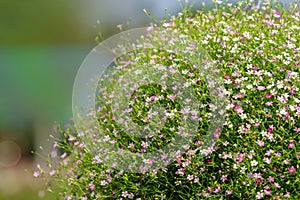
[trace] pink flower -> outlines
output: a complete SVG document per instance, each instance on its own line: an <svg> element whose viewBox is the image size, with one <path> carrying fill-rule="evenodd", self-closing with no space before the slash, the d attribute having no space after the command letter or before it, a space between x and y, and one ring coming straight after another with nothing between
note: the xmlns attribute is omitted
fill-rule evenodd
<svg viewBox="0 0 300 200"><path fill-rule="evenodd" d="M237 103L234 108L235 111L240 108L240 107Z"/></svg>
<svg viewBox="0 0 300 200"><path fill-rule="evenodd" d="M51 176L55 175L57 173L55 172L57 171L53 170L48 174Z"/></svg>
<svg viewBox="0 0 300 200"><path fill-rule="evenodd" d="M153 26L149 26L146 30L149 32L150 31L154 28Z"/></svg>
<svg viewBox="0 0 300 200"><path fill-rule="evenodd" d="M266 98L272 98L273 95L271 94L266 94Z"/></svg>
<svg viewBox="0 0 300 200"><path fill-rule="evenodd" d="M268 132L272 132L274 127L273 126L272 124L268 129Z"/></svg>
<svg viewBox="0 0 300 200"><path fill-rule="evenodd" d="M231 195L232 193L232 191L230 190L226 190L226 195Z"/></svg>
<svg viewBox="0 0 300 200"><path fill-rule="evenodd" d="M292 94L296 94L296 93L292 87L291 92Z"/></svg>
<svg viewBox="0 0 300 200"><path fill-rule="evenodd" d="M95 184L94 186L91 182L89 185L90 190L93 190L91 191L95 190Z"/></svg>
<svg viewBox="0 0 300 200"><path fill-rule="evenodd" d="M214 133L214 138L216 138L220 137L220 133L219 132L215 132L217 133Z"/></svg>
<svg viewBox="0 0 300 200"><path fill-rule="evenodd" d="M180 168L180 170L179 168L175 174L178 174L183 176L186 171L184 168Z"/></svg>
<svg viewBox="0 0 300 200"><path fill-rule="evenodd" d="M290 114L288 112L284 114L285 118L289 118L290 116Z"/></svg>
<svg viewBox="0 0 300 200"><path fill-rule="evenodd" d="M155 96L151 96L150 99L152 101L156 100L155 99Z"/></svg>
<svg viewBox="0 0 300 200"><path fill-rule="evenodd" d="M274 182L275 187L280 188L281 188L280 184L276 182Z"/></svg>
<svg viewBox="0 0 300 200"><path fill-rule="evenodd" d="M193 175L189 175L188 174L187 179L191 181L192 179L193 181L194 177Z"/></svg>
<svg viewBox="0 0 300 200"><path fill-rule="evenodd" d="M290 196L290 192L289 192L285 194L284 197L287 198Z"/></svg>
<svg viewBox="0 0 300 200"><path fill-rule="evenodd" d="M269 183L270 182L274 182L274 177L270 176L268 178Z"/></svg>
<svg viewBox="0 0 300 200"><path fill-rule="evenodd" d="M238 99L239 98L244 98L245 95L244 94L240 94L240 93L236 95Z"/></svg>
<svg viewBox="0 0 300 200"><path fill-rule="evenodd" d="M210 160L209 158L206 162L206 164L208 164L212 162L211 158Z"/></svg>
<svg viewBox="0 0 300 200"><path fill-rule="evenodd" d="M221 175L223 176L219 179L223 182L225 182L227 180L227 176L229 175Z"/></svg>
<svg viewBox="0 0 300 200"><path fill-rule="evenodd" d="M148 148L149 145L148 142L142 141L142 142L141 146L145 149Z"/></svg>
<svg viewBox="0 0 300 200"><path fill-rule="evenodd" d="M219 185L218 187L214 189L214 193L218 193L221 192L221 187Z"/></svg>
<svg viewBox="0 0 300 200"><path fill-rule="evenodd" d="M33 175L35 178L36 176L36 178L40 176L40 171L35 171Z"/></svg>
<svg viewBox="0 0 300 200"><path fill-rule="evenodd" d="M258 140L257 143L259 146L264 146L266 144L262 141Z"/></svg>
<svg viewBox="0 0 300 200"><path fill-rule="evenodd" d="M256 126L260 126L260 124L261 123L257 122L253 125Z"/></svg>
<svg viewBox="0 0 300 200"><path fill-rule="evenodd" d="M288 148L293 148L294 146L294 144L293 143L289 143Z"/></svg>
<svg viewBox="0 0 300 200"><path fill-rule="evenodd" d="M257 89L261 91L265 90L265 87L263 86L257 86Z"/></svg>
<svg viewBox="0 0 300 200"><path fill-rule="evenodd" d="M237 162L242 162L244 157L244 154L239 154L238 159L237 157Z"/></svg>
<svg viewBox="0 0 300 200"><path fill-rule="evenodd" d="M266 195L270 195L271 194L271 190L264 190L264 191Z"/></svg>
<svg viewBox="0 0 300 200"><path fill-rule="evenodd" d="M264 180L262 178L258 178L254 181L259 185L260 185L264 183Z"/></svg>
<svg viewBox="0 0 300 200"><path fill-rule="evenodd" d="M274 15L275 18L280 18L281 16L280 12L276 11Z"/></svg>
<svg viewBox="0 0 300 200"><path fill-rule="evenodd" d="M289 168L288 167L288 171L291 173L297 172L296 171L296 170L293 166Z"/></svg>
<svg viewBox="0 0 300 200"><path fill-rule="evenodd" d="M225 79L230 79L230 76L226 74L224 76Z"/></svg>
<svg viewBox="0 0 300 200"><path fill-rule="evenodd" d="M253 66L253 70L257 70L259 69L255 66Z"/></svg>
<svg viewBox="0 0 300 200"><path fill-rule="evenodd" d="M265 155L270 156L273 152L273 150L272 149L268 150L265 154Z"/></svg>

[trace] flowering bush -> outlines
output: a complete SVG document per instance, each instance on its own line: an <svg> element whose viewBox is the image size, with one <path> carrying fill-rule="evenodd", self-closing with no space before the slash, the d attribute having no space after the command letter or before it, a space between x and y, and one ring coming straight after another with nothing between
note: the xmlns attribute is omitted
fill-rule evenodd
<svg viewBox="0 0 300 200"><path fill-rule="evenodd" d="M150 171L141 169L139 173L130 173L105 164L102 156L89 151L88 144L80 138L84 135L90 135L92 131L77 132L74 125L57 128L63 139L55 139L54 150L47 160L50 171L40 168L33 174L37 177L44 176L51 180L47 184L48 190L57 193L65 199L203 199L300 199L300 135L299 63L300 55L300 12L293 3L287 10L280 4L272 5L265 1L259 5L252 3L240 2L236 5L217 2L212 10L203 11L199 10L194 14L187 10L172 17L170 21L152 25L148 28L149 33L153 27L162 25L163 29L187 35L197 41L207 51L223 77L224 94L228 100L226 107L222 113L225 119L222 130L214 134L215 142L204 157L199 155L199 147L204 143L203 139L213 118L212 113L214 106L208 92L211 82L206 83L197 69L183 58L170 52L156 49L133 52L127 56L121 57L115 62L117 67L109 71L99 82L97 113L99 124L104 131L104 141L115 145L121 149L137 153L150 152L168 145L178 132L182 112L190 113L199 123L197 131L192 133L195 137L192 142L183 146L186 152L176 156L175 160L163 168ZM135 65L142 65L149 62L157 70L169 70L174 74L179 73L185 78L186 84L193 85L199 105L199 110L191 110L182 108L171 91L158 84L150 84L140 87L131 94L128 110L123 110L131 116L127 120L148 128L149 126L158 127L163 121L164 127L145 138L138 138L125 134L128 127L119 127L118 124L122 118L117 119L112 108L118 97L116 91L118 81L127 76L124 70L130 70ZM127 77L120 87L134 84L134 79ZM154 111L151 107L158 105L168 110ZM152 164L154 160L145 160L145 167ZM139 74L139 70L130 72ZM168 79L165 75L160 80ZM194 44L188 44L191 49Z"/></svg>

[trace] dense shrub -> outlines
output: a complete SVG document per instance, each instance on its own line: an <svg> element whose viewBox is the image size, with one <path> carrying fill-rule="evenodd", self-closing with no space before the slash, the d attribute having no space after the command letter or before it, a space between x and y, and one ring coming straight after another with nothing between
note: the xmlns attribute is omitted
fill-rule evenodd
<svg viewBox="0 0 300 200"><path fill-rule="evenodd" d="M131 56L123 57L116 61L119 70L111 70L112 76L104 76L99 82L98 111L99 123L106 135L106 142L110 142L125 150L142 153L160 148L172 141L180 122L180 112L168 113L164 128L148 138L135 138L128 135L120 128L110 107L118 98L111 83L116 83L117 79L125 76L124 70L130 70L136 64L150 63L154 66L158 63L168 67L185 77L195 89L200 106L199 111L199 126L193 142L185 146L187 151L165 168L143 173L132 173L116 170L103 162L102 158L92 153L81 139L82 134L90 134L76 131L73 125L58 128L64 139L56 139L53 153L48 158L50 173L42 169L35 172L35 176L46 176L52 180L48 184L49 190L66 199L220 199L300 199L300 175L299 171L300 147L300 104L299 93L300 25L300 11L292 4L287 10L278 4L274 5L264 2L259 5L241 2L236 5L217 2L212 10L198 10L194 15L187 10L171 18L170 22L157 23L156 26L160 26L167 30L177 31L194 39L207 51L223 77L225 95L228 100L224 113L225 119L222 131L214 135L216 142L207 156L200 156L198 149L212 120L211 112L213 108L208 92L208 85L195 68L181 57L166 51L152 50L141 52L133 52ZM130 108L131 120L140 125L147 125L149 120L159 116L150 109L153 102L172 110L181 110L180 105L167 89L165 90L158 84L150 84L135 91ZM55 156L58 149L63 150L63 154ZM156 24L151 24L149 30ZM108 80L110 84L103 84Z"/></svg>

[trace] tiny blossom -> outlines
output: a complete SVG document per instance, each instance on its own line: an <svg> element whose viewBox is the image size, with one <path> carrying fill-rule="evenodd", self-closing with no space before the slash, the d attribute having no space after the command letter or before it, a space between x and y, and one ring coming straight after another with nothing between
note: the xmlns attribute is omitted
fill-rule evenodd
<svg viewBox="0 0 300 200"><path fill-rule="evenodd" d="M149 142L142 141L142 146L143 148L147 148L149 146L148 143Z"/></svg>
<svg viewBox="0 0 300 200"><path fill-rule="evenodd" d="M286 198L290 197L290 192L289 192L285 194L284 197Z"/></svg>
<svg viewBox="0 0 300 200"><path fill-rule="evenodd" d="M261 91L265 90L265 87L263 86L257 86L257 89Z"/></svg>
<svg viewBox="0 0 300 200"><path fill-rule="evenodd" d="M264 180L262 178L258 178L254 181L259 185L260 185L264 183Z"/></svg>
<svg viewBox="0 0 300 200"><path fill-rule="evenodd" d="M268 164L270 164L272 161L272 159L268 158L264 158L263 160Z"/></svg>
<svg viewBox="0 0 300 200"><path fill-rule="evenodd" d="M294 146L293 140L292 143L290 140L288 147L289 148L293 148Z"/></svg>
<svg viewBox="0 0 300 200"><path fill-rule="evenodd" d="M222 175L221 179L219 179L223 182L225 182L227 179L228 175Z"/></svg>
<svg viewBox="0 0 300 200"><path fill-rule="evenodd" d="M274 183L274 177L270 176L268 177L268 181L272 183L273 181Z"/></svg>
<svg viewBox="0 0 300 200"><path fill-rule="evenodd" d="M95 185L91 183L89 185L90 190L93 190L91 191L95 190Z"/></svg>
<svg viewBox="0 0 300 200"><path fill-rule="evenodd" d="M286 164L290 164L290 160L288 158L283 161L284 163L284 164L288 165Z"/></svg>
<svg viewBox="0 0 300 200"><path fill-rule="evenodd" d="M270 188L271 188L268 184L265 188L264 192L268 195L272 194L271 193Z"/></svg>
<svg viewBox="0 0 300 200"><path fill-rule="evenodd" d="M254 160L250 162L251 166L253 167L258 165L258 162L255 160Z"/></svg>
<svg viewBox="0 0 300 200"><path fill-rule="evenodd" d="M51 176L55 175L56 174L56 170L52 170L49 174Z"/></svg>
<svg viewBox="0 0 300 200"><path fill-rule="evenodd" d="M281 188L280 184L276 182L274 182L275 187L280 188Z"/></svg>
<svg viewBox="0 0 300 200"><path fill-rule="evenodd" d="M266 98L272 98L273 95L271 94L266 94Z"/></svg>
<svg viewBox="0 0 300 200"><path fill-rule="evenodd" d="M37 178L38 177L39 177L41 173L39 172L41 171L35 171L33 174L33 176Z"/></svg>
<svg viewBox="0 0 300 200"><path fill-rule="evenodd" d="M264 146L266 144L262 141L258 140L257 143L259 146Z"/></svg>
<svg viewBox="0 0 300 200"><path fill-rule="evenodd" d="M232 191L230 190L226 190L226 195L231 195L232 193Z"/></svg>
<svg viewBox="0 0 300 200"><path fill-rule="evenodd" d="M296 172L296 169L292 166L293 167L289 167L288 170L291 174L292 173Z"/></svg>
<svg viewBox="0 0 300 200"><path fill-rule="evenodd" d="M187 178L189 180L193 180L194 178L194 176L192 175L188 175Z"/></svg>
<svg viewBox="0 0 300 200"><path fill-rule="evenodd" d="M282 17L281 16L280 12L276 11L274 14L274 17L278 18Z"/></svg>
<svg viewBox="0 0 300 200"><path fill-rule="evenodd" d="M257 198L255 199L262 199L264 196L265 195L261 192L257 192L255 197Z"/></svg>
<svg viewBox="0 0 300 200"><path fill-rule="evenodd" d="M126 191L124 191L123 193L122 191L122 196L125 197L126 197L130 194Z"/></svg>

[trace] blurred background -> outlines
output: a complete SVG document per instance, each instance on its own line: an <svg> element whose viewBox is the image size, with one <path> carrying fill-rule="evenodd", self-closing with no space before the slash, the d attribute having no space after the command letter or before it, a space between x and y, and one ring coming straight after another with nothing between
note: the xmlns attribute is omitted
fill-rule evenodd
<svg viewBox="0 0 300 200"><path fill-rule="evenodd" d="M40 190L44 184L38 179L33 179L31 171L35 169L37 162L42 162L32 154L32 150L37 151L39 146L43 146L46 153L50 151L52 144L48 142L49 134L53 134L53 122L67 123L72 116L72 89L74 80L81 63L90 51L96 44L96 36L101 41L118 32L117 25L122 24L126 27L127 22L131 25L126 29L147 26L152 20L143 12L144 8L159 20L168 14L175 14L182 9L184 2L180 3L176 0L88 0L82 1L78 0L66 1L59 0L43 1L37 1L29 0L25 1L7 0L0 0L0 7L0 145L0 200L12 199L16 200L37 199L44 194ZM198 8L203 1L196 1ZM10 159L19 162L9 162ZM206 4L212 1L206 0Z"/></svg>

